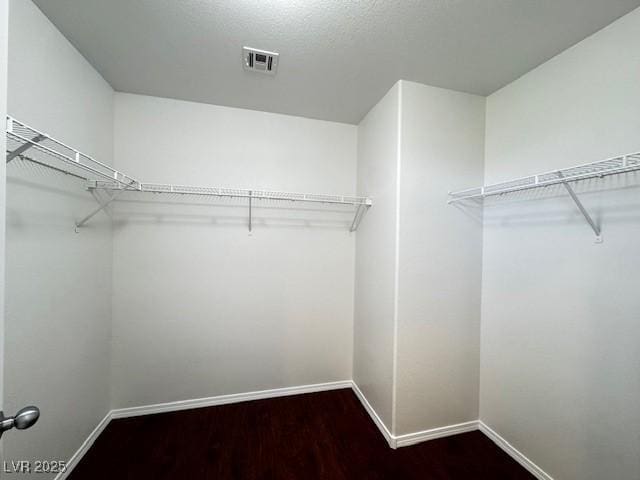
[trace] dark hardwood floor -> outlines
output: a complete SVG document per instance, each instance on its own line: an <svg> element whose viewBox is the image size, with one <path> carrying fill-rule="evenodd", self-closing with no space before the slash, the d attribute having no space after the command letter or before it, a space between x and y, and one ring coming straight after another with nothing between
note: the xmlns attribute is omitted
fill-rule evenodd
<svg viewBox="0 0 640 480"><path fill-rule="evenodd" d="M191 479L195 480L244 479L364 479L368 480L383 479L488 479L497 480L534 478L479 431L448 437L394 450L390 448L352 391L344 390L308 394L115 420L111 422L70 476L70 480L131 479Z"/></svg>

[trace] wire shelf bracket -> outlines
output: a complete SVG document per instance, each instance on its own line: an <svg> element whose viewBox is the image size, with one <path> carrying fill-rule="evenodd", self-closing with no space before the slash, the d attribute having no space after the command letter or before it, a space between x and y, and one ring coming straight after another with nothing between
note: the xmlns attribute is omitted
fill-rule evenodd
<svg viewBox="0 0 640 480"><path fill-rule="evenodd" d="M352 232L356 232L362 219L371 205L370 203L358 204L351 226L349 230Z"/></svg>
<svg viewBox="0 0 640 480"><path fill-rule="evenodd" d="M75 224L76 232L100 212L105 210L125 192L134 192L179 195L199 197L203 196L225 198L248 199L248 227L250 234L253 229L253 214L254 202L264 200L352 206L356 209L349 231L356 231L365 213L372 206L372 201L369 197L324 194L300 193L232 188L150 183L143 183L101 162L7 115L7 124L6 128L7 144L6 159L7 163L17 158L84 180L87 188L92 194L98 206ZM106 193L106 198L96 193Z"/></svg>
<svg viewBox="0 0 640 480"><path fill-rule="evenodd" d="M595 242L601 244L603 240L601 228L593 219L582 203L570 183L593 178L603 178L607 176L640 171L640 151L599 161L521 178L495 184L449 193L449 204L459 203L471 200L482 200L488 197L505 195L506 194L561 184L565 189L596 236Z"/></svg>
<svg viewBox="0 0 640 480"><path fill-rule="evenodd" d="M595 235L595 243L602 243L603 239L602 240L601 229L594 221L582 203L573 189L567 181L563 181L562 184L567 191L569 195L576 205L578 209L585 219L593 231ZM558 171L557 173L560 178L564 178L562 172Z"/></svg>
<svg viewBox="0 0 640 480"><path fill-rule="evenodd" d="M75 230L78 234L79 229L84 225L92 218L101 211L105 210L110 204L116 200L119 195L131 188L131 183L129 188L125 188L111 194L107 200L100 202L96 195L95 190L89 190L92 194L98 203L98 207L82 219L75 224Z"/></svg>
<svg viewBox="0 0 640 480"><path fill-rule="evenodd" d="M7 153L6 162L7 164L11 162L14 158L22 156L24 152L25 152L29 149L34 145L46 138L44 135L37 135L24 144L12 151Z"/></svg>
<svg viewBox="0 0 640 480"><path fill-rule="evenodd" d="M250 190L249 195L248 222L248 226L249 232L251 235L252 231L252 196L253 192L251 191Z"/></svg>

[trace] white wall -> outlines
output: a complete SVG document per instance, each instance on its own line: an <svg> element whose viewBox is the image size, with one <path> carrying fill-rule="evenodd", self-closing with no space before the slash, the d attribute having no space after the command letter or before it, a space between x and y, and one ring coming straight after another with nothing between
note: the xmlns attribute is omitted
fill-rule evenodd
<svg viewBox="0 0 640 480"><path fill-rule="evenodd" d="M6 163L0 162L0 205L0 324L0 411L3 405L4 367L4 332L5 316L4 312L5 286L5 223L6 201ZM0 118L6 117L7 103L7 77L8 55L8 1L0 1ZM0 147L1 151L6 151L6 139L5 135L0 135ZM0 439L0 461L4 460L2 441Z"/></svg>
<svg viewBox="0 0 640 480"><path fill-rule="evenodd" d="M353 378L389 431L393 430L393 412L395 345L397 234L398 159L400 83L397 83L366 116L358 127L358 194L372 197L374 204L363 220L357 234L356 249Z"/></svg>
<svg viewBox="0 0 640 480"><path fill-rule="evenodd" d="M640 235L640 175L632 174L587 182L578 188L585 204L602 226L604 243L596 246L593 234L562 188L489 203L485 209L482 319L481 418L556 479L637 479L640 474L640 298L636 289L640 282L640 255L636 254ZM640 151L640 48L640 10L635 11L487 98L486 181L491 182L606 158L619 154Z"/></svg>
<svg viewBox="0 0 640 480"><path fill-rule="evenodd" d="M483 183L483 171L485 98L403 81L401 111L401 161L399 244L398 332L396 396L397 435L476 420L478 416L480 307L482 255L482 221L480 212L463 212L446 204L448 190Z"/></svg>
<svg viewBox="0 0 640 480"><path fill-rule="evenodd" d="M237 206L217 207L209 204L199 207L174 204L131 196L118 207L114 238L113 408L350 379L353 336L354 235L347 231L353 215L331 207L317 211L313 205L293 210L288 203L272 203L270 209L254 209L254 235L248 235L246 200ZM340 194L354 192L356 178L356 126L143 96L117 94L115 113L115 166L146 181Z"/></svg>
<svg viewBox="0 0 640 480"><path fill-rule="evenodd" d="M68 459L108 411L112 252L110 227L104 216L98 217L80 234L74 233L74 222L96 206L95 201L83 188L83 183L14 160L7 167L7 252L4 410L9 414L28 404L36 404L42 411L40 421L27 432L10 432L3 437L6 459ZM105 162L111 162L113 143L112 90L29 0L11 0L10 5L8 112L13 116L68 143Z"/></svg>

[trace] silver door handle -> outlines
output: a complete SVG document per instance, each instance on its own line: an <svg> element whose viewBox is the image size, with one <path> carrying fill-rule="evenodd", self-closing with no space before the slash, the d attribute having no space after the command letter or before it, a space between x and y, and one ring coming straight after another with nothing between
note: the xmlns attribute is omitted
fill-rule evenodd
<svg viewBox="0 0 640 480"><path fill-rule="evenodd" d="M12 417L5 417L4 412L0 411L0 438L3 432L14 428L21 430L29 428L36 423L40 415L40 412L38 408L34 406L27 406L18 411L16 415Z"/></svg>

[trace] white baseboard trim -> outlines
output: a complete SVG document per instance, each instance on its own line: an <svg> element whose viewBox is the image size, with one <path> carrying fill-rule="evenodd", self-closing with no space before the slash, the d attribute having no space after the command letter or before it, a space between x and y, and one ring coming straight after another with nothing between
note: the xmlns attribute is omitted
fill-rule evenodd
<svg viewBox="0 0 640 480"><path fill-rule="evenodd" d="M422 431L418 432L401 435L395 437L397 447L409 446L426 441L472 431L478 430L479 426L477 420L466 422Z"/></svg>
<svg viewBox="0 0 640 480"><path fill-rule="evenodd" d="M477 420L396 436L392 434L361 391L356 383L350 380L282 388L187 400L111 410L105 416L69 460L66 471L57 475L54 480L65 480L89 449L111 420L115 419L213 406L263 399L341 389L351 388L392 449L403 447L434 439L477 430L481 431L502 449L539 480L554 480L550 476L493 430L481 421Z"/></svg>
<svg viewBox="0 0 640 480"><path fill-rule="evenodd" d="M398 448L412 445L426 441L472 431L479 429L479 421L477 420L416 432L397 436L392 434L366 398L355 382L353 382L352 389L388 443L391 448Z"/></svg>
<svg viewBox="0 0 640 480"><path fill-rule="evenodd" d="M367 412L382 434L387 441L390 447L394 449L397 447L396 442L396 438L389 430L373 408L355 382L351 382L352 388L354 392Z"/></svg>
<svg viewBox="0 0 640 480"><path fill-rule="evenodd" d="M539 480L553 480L553 478L501 436L482 421L478 421L480 431L488 437L522 466Z"/></svg>
<svg viewBox="0 0 640 480"><path fill-rule="evenodd" d="M159 413L169 412L228 404L263 399L317 392L348 388L352 388L352 382L348 380L346 381L341 381L274 389L209 397L203 398L170 402L151 405L117 409L111 410L112 418L117 419Z"/></svg>
<svg viewBox="0 0 640 480"><path fill-rule="evenodd" d="M65 480L71 472L90 448L111 420L111 412L108 412L89 435L79 448L67 462L65 471L59 473L55 476L55 480Z"/></svg>
<svg viewBox="0 0 640 480"><path fill-rule="evenodd" d="M66 471L57 475L54 480L65 480L96 440L112 419L124 418L159 413L183 410L263 399L348 388L352 388L353 384L351 380L282 388L219 396L134 407L117 409L109 411L67 463Z"/></svg>
<svg viewBox="0 0 640 480"><path fill-rule="evenodd" d="M477 420L416 432L397 436L392 434L366 398L355 382L353 382L353 390L356 395L373 421L381 432L391 448L398 448L412 445L426 441L449 436L462 433L478 430L479 426Z"/></svg>

